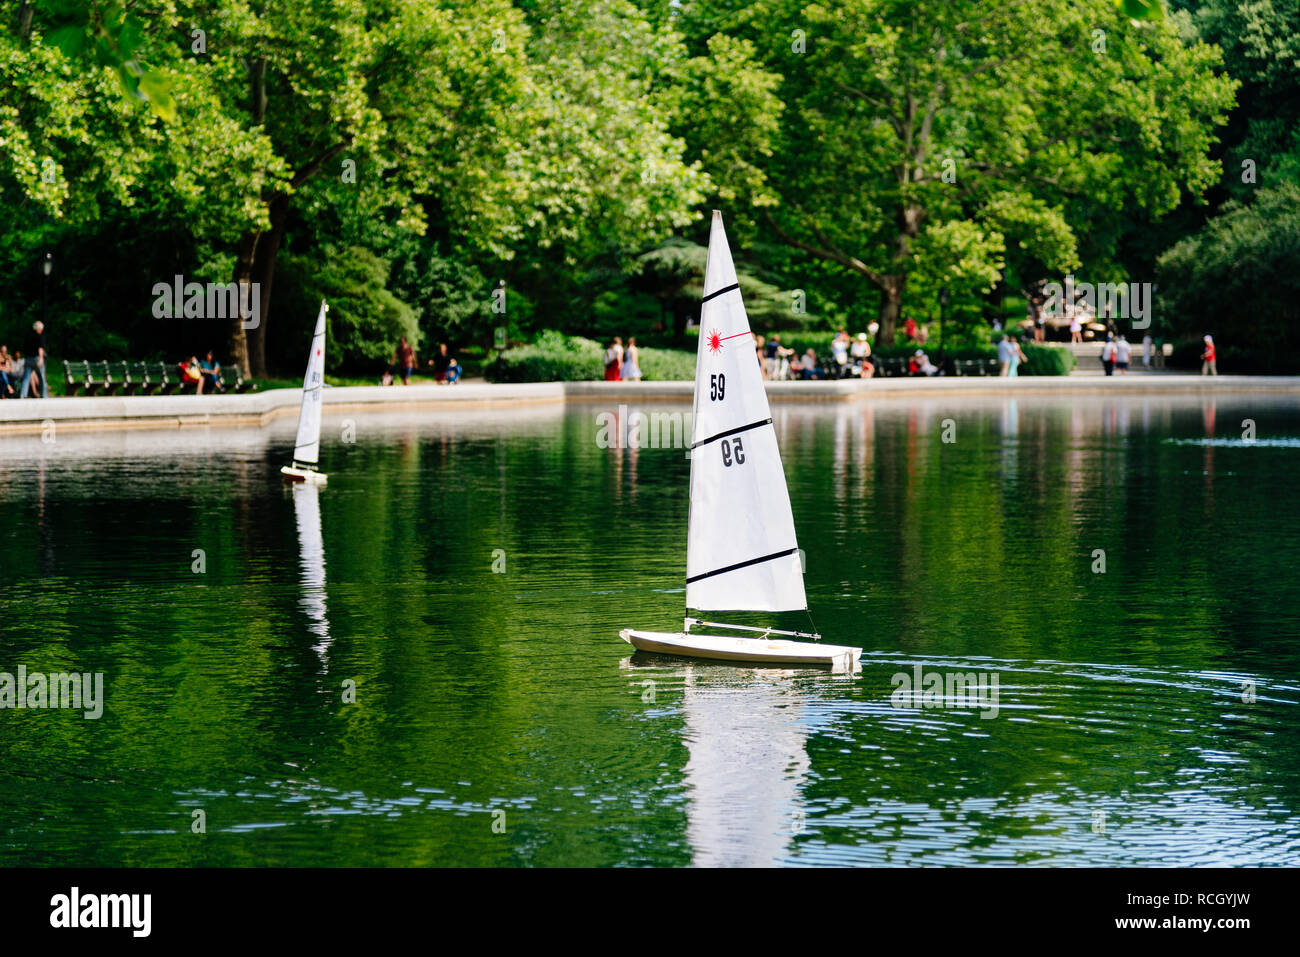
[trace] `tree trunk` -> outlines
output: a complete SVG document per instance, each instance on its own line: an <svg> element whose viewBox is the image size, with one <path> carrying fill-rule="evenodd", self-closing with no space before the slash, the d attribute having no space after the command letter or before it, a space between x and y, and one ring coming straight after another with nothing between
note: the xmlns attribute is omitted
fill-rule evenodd
<svg viewBox="0 0 1300 957"><path fill-rule="evenodd" d="M18 37L25 43L29 39L34 9L27 0L23 0L19 5L16 12L17 30Z"/></svg>
<svg viewBox="0 0 1300 957"><path fill-rule="evenodd" d="M879 329L877 333L877 343L893 346L900 316L902 297L906 275L884 275L878 314Z"/></svg>
<svg viewBox="0 0 1300 957"><path fill-rule="evenodd" d="M266 351L266 330L269 322L272 287L277 255L283 239L289 205L289 196L280 192L274 196L269 205L271 230L262 236L257 246L253 269L253 273L259 285L259 324L248 333L248 357L252 375L257 378L267 376Z"/></svg>
<svg viewBox="0 0 1300 957"><path fill-rule="evenodd" d="M251 311L251 289L244 293L243 286L257 280L257 263L263 232L250 230L244 233L239 242L233 280L241 287L240 303L249 302ZM264 121L267 99L265 91L265 60L258 58L246 61L249 77L249 104L254 126L260 126ZM251 377L253 371L250 361L250 339L243 325L243 318L237 316L231 320L228 329L228 348L231 362L238 364L244 377ZM259 296L259 316L265 318L265 304ZM259 374L264 374L264 363Z"/></svg>
<svg viewBox="0 0 1300 957"><path fill-rule="evenodd" d="M252 281L254 260L261 233L249 231L242 236L239 242L233 280L240 288L240 303L249 302L251 308L251 297L243 291L244 285ZM252 377L249 361L248 341L242 318L237 315L230 320L228 327L228 345L229 361L239 367L244 377Z"/></svg>

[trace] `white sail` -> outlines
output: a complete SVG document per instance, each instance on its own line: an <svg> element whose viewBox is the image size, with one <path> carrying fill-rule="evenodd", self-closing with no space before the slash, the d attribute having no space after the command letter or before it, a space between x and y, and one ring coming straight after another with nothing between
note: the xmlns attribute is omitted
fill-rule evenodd
<svg viewBox="0 0 1300 957"><path fill-rule="evenodd" d="M323 385L325 334L325 316L329 306L322 301L310 350L304 379L302 400L293 460L295 464L318 465L321 421L321 396Z"/></svg>
<svg viewBox="0 0 1300 957"><path fill-rule="evenodd" d="M318 640L313 649L320 657L323 663L327 663L326 653L331 641L328 622L324 551L319 500L319 486L311 483L303 483L293 486L293 497L300 549L300 576L301 592L300 605L310 622L309 629Z"/></svg>
<svg viewBox="0 0 1300 957"><path fill-rule="evenodd" d="M787 487L752 336L719 211L713 214L702 302L694 404L686 600L688 610L801 610L807 607L801 566Z"/></svg>

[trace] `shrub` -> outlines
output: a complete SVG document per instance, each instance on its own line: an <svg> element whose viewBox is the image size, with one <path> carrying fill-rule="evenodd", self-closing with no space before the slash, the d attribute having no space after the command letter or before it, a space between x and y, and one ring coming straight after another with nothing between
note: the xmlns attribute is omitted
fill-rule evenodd
<svg viewBox="0 0 1300 957"><path fill-rule="evenodd" d="M594 341L578 337L567 337L558 332L547 330L540 334L535 343L502 351L485 366L484 373L488 381L501 382L579 381L602 379L604 371L602 347Z"/></svg>
<svg viewBox="0 0 1300 957"><path fill-rule="evenodd" d="M638 348L639 364L645 381L689 381L695 378L696 354L683 350Z"/></svg>
<svg viewBox="0 0 1300 957"><path fill-rule="evenodd" d="M490 382L578 381L601 380L604 374L604 347L595 341L575 336L571 337L548 329L532 344L505 350L492 359L485 368L485 374ZM682 350L642 348L638 348L639 362L644 381L689 381L695 377L695 354Z"/></svg>
<svg viewBox="0 0 1300 957"><path fill-rule="evenodd" d="M1219 374L1235 375L1246 374L1269 375L1291 375L1300 370L1300 357L1281 348L1257 347L1243 347L1235 345L1224 345L1218 342L1216 336L1216 369ZM1201 357L1204 347L1203 339L1175 343L1167 364L1172 368L1199 372L1202 362Z"/></svg>
<svg viewBox="0 0 1300 957"><path fill-rule="evenodd" d="M1073 353L1064 348L1022 343L1022 348L1026 356L1026 360L1018 372L1030 376L1059 376L1068 375L1075 367L1077 363ZM996 356L995 348L992 355Z"/></svg>

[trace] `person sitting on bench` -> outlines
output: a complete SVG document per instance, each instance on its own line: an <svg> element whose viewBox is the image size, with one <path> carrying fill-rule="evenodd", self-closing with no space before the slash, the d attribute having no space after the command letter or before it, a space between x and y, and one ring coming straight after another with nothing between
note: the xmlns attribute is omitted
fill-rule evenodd
<svg viewBox="0 0 1300 957"><path fill-rule="evenodd" d="M203 379L201 391L206 391L210 393L226 391L221 383L220 365L215 359L213 350L208 350L200 365L201 374Z"/></svg>
<svg viewBox="0 0 1300 957"><path fill-rule="evenodd" d="M199 362L196 356L192 356L188 362L179 363L179 369L182 386L194 384L196 388L196 394L202 394L203 390L204 380Z"/></svg>

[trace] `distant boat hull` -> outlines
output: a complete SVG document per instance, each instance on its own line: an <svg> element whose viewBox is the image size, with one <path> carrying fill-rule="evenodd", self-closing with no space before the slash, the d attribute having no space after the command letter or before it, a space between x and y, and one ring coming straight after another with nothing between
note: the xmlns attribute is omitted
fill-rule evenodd
<svg viewBox="0 0 1300 957"><path fill-rule="evenodd" d="M292 466L284 466L281 470L282 478L288 482L303 482L312 484L323 485L327 483L327 475L313 470L296 468Z"/></svg>
<svg viewBox="0 0 1300 957"><path fill-rule="evenodd" d="M760 637L750 638L683 633L665 633L623 629L619 636L640 651L684 657L739 662L801 664L848 671L858 669L862 649L856 647L827 645Z"/></svg>

